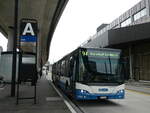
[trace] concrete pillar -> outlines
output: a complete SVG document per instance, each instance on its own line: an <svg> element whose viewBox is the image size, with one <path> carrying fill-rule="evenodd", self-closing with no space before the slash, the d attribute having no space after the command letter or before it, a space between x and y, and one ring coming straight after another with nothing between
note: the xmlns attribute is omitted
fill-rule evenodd
<svg viewBox="0 0 150 113"><path fill-rule="evenodd" d="M132 48L133 47L129 46L129 60L130 72L130 79L133 80L133 74L132 61Z"/></svg>
<svg viewBox="0 0 150 113"><path fill-rule="evenodd" d="M0 54L3 50L2 46L1 45L0 48Z"/></svg>
<svg viewBox="0 0 150 113"><path fill-rule="evenodd" d="M13 51L13 36L14 38L13 33L13 29L10 28L8 32L8 40L7 47L7 51Z"/></svg>
<svg viewBox="0 0 150 113"><path fill-rule="evenodd" d="M147 15L148 16L150 17L150 0L146 0L146 3Z"/></svg>
<svg viewBox="0 0 150 113"><path fill-rule="evenodd" d="M1 52L3 52L3 49L0 45L0 58L1 56Z"/></svg>

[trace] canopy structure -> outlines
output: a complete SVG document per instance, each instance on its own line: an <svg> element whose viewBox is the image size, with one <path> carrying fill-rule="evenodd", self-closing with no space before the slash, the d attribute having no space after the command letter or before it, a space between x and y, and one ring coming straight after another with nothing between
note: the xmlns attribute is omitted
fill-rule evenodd
<svg viewBox="0 0 150 113"><path fill-rule="evenodd" d="M66 5L68 1L69 0L17 0L19 1L18 8L18 28L19 28L19 24L21 19L24 18L33 19L37 20L38 24L38 60L41 60L41 58L44 65L48 59L49 53L50 44L52 39L52 37L58 22ZM0 31L8 40L8 49L9 51L13 50L13 38L14 18L14 14L15 0L0 0ZM18 30L18 35L19 33L19 29Z"/></svg>

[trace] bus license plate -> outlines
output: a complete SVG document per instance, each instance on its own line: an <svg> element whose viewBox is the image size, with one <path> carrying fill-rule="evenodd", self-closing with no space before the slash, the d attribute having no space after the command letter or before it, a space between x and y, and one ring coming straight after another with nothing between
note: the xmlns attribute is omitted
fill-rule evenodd
<svg viewBox="0 0 150 113"><path fill-rule="evenodd" d="M102 96L98 98L102 99L106 99L108 97L104 96Z"/></svg>

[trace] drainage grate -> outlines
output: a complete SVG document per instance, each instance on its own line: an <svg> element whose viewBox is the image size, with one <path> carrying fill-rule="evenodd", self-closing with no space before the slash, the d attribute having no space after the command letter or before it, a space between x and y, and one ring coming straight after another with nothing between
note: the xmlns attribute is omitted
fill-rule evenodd
<svg viewBox="0 0 150 113"><path fill-rule="evenodd" d="M63 100L59 97L46 97L46 101L60 101Z"/></svg>

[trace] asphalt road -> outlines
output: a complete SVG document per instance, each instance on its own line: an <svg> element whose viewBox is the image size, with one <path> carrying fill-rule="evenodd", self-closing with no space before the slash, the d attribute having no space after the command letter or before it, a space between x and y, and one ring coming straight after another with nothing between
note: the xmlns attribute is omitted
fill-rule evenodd
<svg viewBox="0 0 150 113"><path fill-rule="evenodd" d="M85 113L150 113L150 94L146 94L134 91L128 90L126 90L126 98L122 100L107 100L91 101L86 101L76 102L76 103L80 108Z"/></svg>

